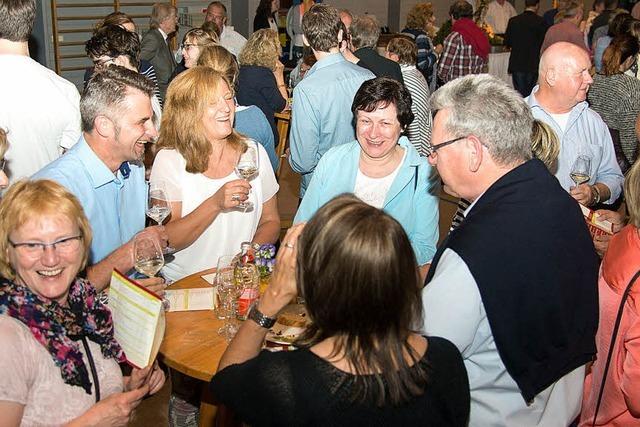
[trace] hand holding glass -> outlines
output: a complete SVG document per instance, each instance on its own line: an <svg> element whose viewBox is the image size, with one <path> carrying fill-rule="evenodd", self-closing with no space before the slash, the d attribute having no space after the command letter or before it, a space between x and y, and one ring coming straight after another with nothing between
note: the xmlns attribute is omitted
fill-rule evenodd
<svg viewBox="0 0 640 427"><path fill-rule="evenodd" d="M576 186L589 181L590 180L591 160L590 156L580 155L576 159L572 167L570 174L571 179L576 183Z"/></svg>
<svg viewBox="0 0 640 427"><path fill-rule="evenodd" d="M138 237L134 242L134 267L138 272L147 276L148 277L154 277L164 265L164 257L161 249L157 241L148 237Z"/></svg>
<svg viewBox="0 0 640 427"><path fill-rule="evenodd" d="M257 147L254 145L248 145L246 151L240 155L238 162L235 168L235 171L238 176L244 179L248 180L258 174L259 166ZM239 202L238 207L245 211L253 207L253 203L249 201Z"/></svg>

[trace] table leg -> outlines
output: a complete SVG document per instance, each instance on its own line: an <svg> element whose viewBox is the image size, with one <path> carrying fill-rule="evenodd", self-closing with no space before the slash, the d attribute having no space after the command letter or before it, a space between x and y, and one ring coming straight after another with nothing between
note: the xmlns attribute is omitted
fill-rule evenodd
<svg viewBox="0 0 640 427"><path fill-rule="evenodd" d="M215 425L215 421L217 410L217 406L213 403L214 399L209 390L209 382L203 382L201 397L200 411L199 416L199 427L212 427Z"/></svg>

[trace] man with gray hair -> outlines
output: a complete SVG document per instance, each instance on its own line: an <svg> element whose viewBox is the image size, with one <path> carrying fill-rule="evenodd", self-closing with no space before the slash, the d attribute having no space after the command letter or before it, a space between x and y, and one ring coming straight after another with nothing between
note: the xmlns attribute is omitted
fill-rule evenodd
<svg viewBox="0 0 640 427"><path fill-rule="evenodd" d="M450 339L461 351L468 372L471 397L470 426L567 426L579 414L586 363L595 355L595 335L598 324L597 278L599 261L578 205L561 187L542 162L532 158L530 145L533 120L530 110L519 94L495 77L483 74L458 78L434 92L430 103L435 114L429 160L437 169L447 191L472 202L461 225L450 233L437 251L428 274L423 294L425 333Z"/></svg>
<svg viewBox="0 0 640 427"><path fill-rule="evenodd" d="M390 77L404 84L403 76L400 67L397 63L382 56L377 53L377 44L380 34L380 27L378 21L372 16L366 15L356 17L352 22L349 28L351 44L354 50L353 54L359 59L357 64L373 72L376 77Z"/></svg>
<svg viewBox="0 0 640 427"><path fill-rule="evenodd" d="M213 22L216 27L216 32L219 38L219 43L236 57L237 57L247 41L245 37L235 31L233 26L226 25L228 20L226 7L221 1L212 1L206 9L205 22Z"/></svg>
<svg viewBox="0 0 640 427"><path fill-rule="evenodd" d="M527 100L534 117L548 124L557 135L560 142L560 150L555 175L561 185L577 202L590 207L601 203L612 204L621 195L624 178L617 162L612 139L607 126L598 114L590 109L586 100L588 90L593 80L590 74L591 63L588 52L573 43L559 42L550 46L542 55L540 61L538 83ZM587 180L576 185L570 176L574 162L580 156L590 157L590 169Z"/></svg>
<svg viewBox="0 0 640 427"><path fill-rule="evenodd" d="M31 175L60 156L64 149L69 149L76 143L80 135L79 95L75 85L30 58L28 43L36 15L36 0L0 0L0 128L6 129L9 148L5 156L6 163L5 170L11 183Z"/></svg>
<svg viewBox="0 0 640 427"><path fill-rule="evenodd" d="M154 87L151 81L135 71L114 65L96 73L89 81L83 92L80 103L83 133L78 143L63 156L34 175L32 179L51 179L63 185L78 198L90 223L93 234L86 276L97 289L101 290L108 286L113 268L127 274L133 267L133 244L135 239L143 235L156 241L160 247L166 247L167 239L164 227L157 226L145 228L145 216L147 197L144 166L141 161L145 150L145 144L153 142L157 135L152 119L153 114L150 100ZM139 281L157 292L164 289L163 280L158 277Z"/></svg>
<svg viewBox="0 0 640 427"><path fill-rule="evenodd" d="M153 66L156 72L158 87L163 101L172 74L177 65L175 59L174 55L168 43L168 38L177 32L177 9L169 3L154 3L150 20L149 30L145 34L141 43L141 47L140 58L149 61Z"/></svg>

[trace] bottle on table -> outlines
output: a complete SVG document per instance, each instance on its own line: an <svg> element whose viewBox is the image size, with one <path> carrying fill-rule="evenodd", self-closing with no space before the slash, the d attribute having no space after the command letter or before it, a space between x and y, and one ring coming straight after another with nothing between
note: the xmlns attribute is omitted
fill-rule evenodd
<svg viewBox="0 0 640 427"><path fill-rule="evenodd" d="M250 242L243 242L241 245L241 251L234 269L234 273L236 284L240 289L240 295L237 304L237 311L236 315L239 320L246 320L250 307L259 297L259 287L260 279L254 256L251 250L252 246Z"/></svg>

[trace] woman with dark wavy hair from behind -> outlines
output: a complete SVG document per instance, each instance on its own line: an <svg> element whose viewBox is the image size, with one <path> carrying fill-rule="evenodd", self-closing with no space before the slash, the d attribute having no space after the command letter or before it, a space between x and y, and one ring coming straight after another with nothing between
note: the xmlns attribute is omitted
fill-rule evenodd
<svg viewBox="0 0 640 427"><path fill-rule="evenodd" d="M423 317L419 274L411 245L403 227L388 214L361 201L353 195L340 195L321 207L307 224L293 226L284 238L269 287L224 353L211 385L214 397L235 411L242 421L254 426L265 425L306 426L313 425L352 426L387 425L466 426L470 402L468 381L460 353L450 342L441 338L420 336L415 329ZM297 295L303 296L311 323L295 344L300 349L289 352L260 351L269 325L277 315Z"/></svg>

